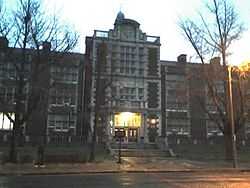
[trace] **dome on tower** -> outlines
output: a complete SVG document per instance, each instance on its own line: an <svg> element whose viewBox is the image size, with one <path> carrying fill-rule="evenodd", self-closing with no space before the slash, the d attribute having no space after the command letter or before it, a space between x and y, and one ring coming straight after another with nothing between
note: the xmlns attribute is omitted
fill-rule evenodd
<svg viewBox="0 0 250 188"><path fill-rule="evenodd" d="M126 19L124 13L123 13L120 11L119 11L116 18L114 25L132 25L136 27L139 27L140 24L136 21L131 19Z"/></svg>
<svg viewBox="0 0 250 188"><path fill-rule="evenodd" d="M119 20L125 19L125 16L123 12L119 11L117 15L116 19Z"/></svg>
<svg viewBox="0 0 250 188"><path fill-rule="evenodd" d="M124 21L125 17L124 13L120 12L122 11L119 11L116 18L115 23L119 23L122 22L123 19Z"/></svg>

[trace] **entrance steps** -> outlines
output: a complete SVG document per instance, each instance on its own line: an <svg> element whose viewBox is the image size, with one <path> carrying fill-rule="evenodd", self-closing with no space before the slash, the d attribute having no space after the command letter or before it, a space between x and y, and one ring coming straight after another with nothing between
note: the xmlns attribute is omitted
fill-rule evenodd
<svg viewBox="0 0 250 188"><path fill-rule="evenodd" d="M121 148L121 153L122 157L154 157L160 158L171 157L171 154L167 151L163 151L159 149L158 148L156 144L152 143L143 144L137 143L122 143ZM119 143L113 143L111 147L116 156L118 156L119 148Z"/></svg>
<svg viewBox="0 0 250 188"><path fill-rule="evenodd" d="M157 145L154 143L144 143L146 144L139 143L135 143L131 142L133 143L122 143L121 146L122 149L158 149ZM119 147L119 142L114 142L116 143L112 143L111 146L114 149L118 149Z"/></svg>

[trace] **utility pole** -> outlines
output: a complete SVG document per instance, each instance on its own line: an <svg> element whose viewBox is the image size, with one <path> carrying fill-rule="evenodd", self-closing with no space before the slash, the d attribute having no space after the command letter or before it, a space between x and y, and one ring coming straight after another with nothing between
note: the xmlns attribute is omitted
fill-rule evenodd
<svg viewBox="0 0 250 188"><path fill-rule="evenodd" d="M228 115L229 121L231 132L230 138L232 149L232 156L233 168L237 168L238 167L237 160L237 156L236 139L235 131L234 116L233 102L232 91L232 67L230 66L228 66L228 88L227 86L228 94Z"/></svg>

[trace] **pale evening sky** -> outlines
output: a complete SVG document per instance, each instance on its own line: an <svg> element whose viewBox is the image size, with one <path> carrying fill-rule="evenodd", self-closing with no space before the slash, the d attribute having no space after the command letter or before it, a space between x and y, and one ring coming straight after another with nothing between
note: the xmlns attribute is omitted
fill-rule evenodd
<svg viewBox="0 0 250 188"><path fill-rule="evenodd" d="M43 0L48 11L54 13L52 12L60 13L60 16L67 22L73 25L81 35L79 47L76 51L84 53L85 47L85 43L84 41L86 36L92 36L95 29L104 30L112 29L117 14L120 10L124 13L126 18L134 19L140 23L140 28L149 35L161 36L161 60L176 60L176 58L180 53L186 53L190 59L194 54L194 52L188 41L183 36L177 24L180 17L197 17L197 11L203 12L204 7L203 0L121 0ZM245 60L250 60L250 44L249 46L250 38L250 0L232 0L236 7L241 19L244 23L247 30L244 33L241 39L235 43L231 49L233 53L232 57L230 58L231 62L239 63ZM16 1L14 0L3 0L6 1ZM190 60L194 61L196 60L192 59Z"/></svg>

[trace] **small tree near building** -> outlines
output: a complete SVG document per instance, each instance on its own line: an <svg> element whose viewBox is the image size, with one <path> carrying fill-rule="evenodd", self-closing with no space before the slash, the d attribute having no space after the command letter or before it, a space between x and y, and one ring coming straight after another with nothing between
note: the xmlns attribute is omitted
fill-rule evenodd
<svg viewBox="0 0 250 188"><path fill-rule="evenodd" d="M229 102L228 94L229 90L228 67L231 62L229 62L230 48L232 43L239 39L243 31L243 25L240 21L238 15L232 2L225 0L214 0L206 5L208 12L199 14L200 21L188 19L184 19L180 21L180 28L194 49L202 65L200 74L207 88L206 97L215 108L216 110L216 116L208 109L206 103L201 104L208 117L215 122L224 135L226 160L232 160L232 144L231 139L234 134L231 130L230 117ZM237 97L234 97L235 104L234 107L237 112L234 124L236 125L235 130L237 133L244 123L245 117L244 106L243 108L244 100L241 89L238 84L233 84L233 94L238 93ZM208 66L209 60L216 56L220 57L215 59L218 65L217 67L211 64ZM237 73L233 73L234 78L237 78ZM211 68L216 68L212 70Z"/></svg>

